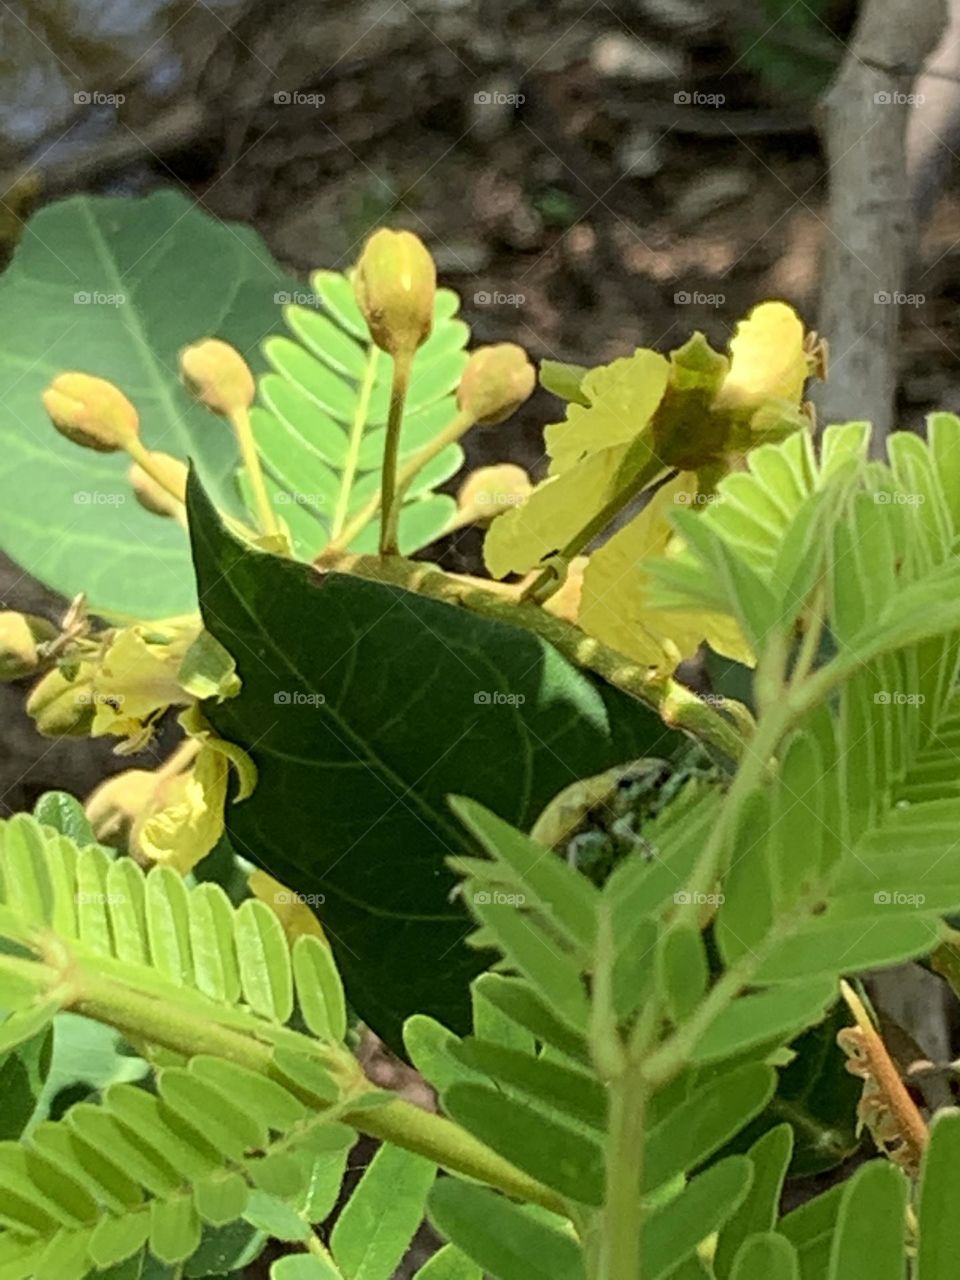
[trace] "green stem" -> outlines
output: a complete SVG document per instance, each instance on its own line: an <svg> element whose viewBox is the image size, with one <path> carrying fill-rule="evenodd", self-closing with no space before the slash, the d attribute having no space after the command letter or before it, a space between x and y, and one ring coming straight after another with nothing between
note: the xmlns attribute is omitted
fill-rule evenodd
<svg viewBox="0 0 960 1280"><path fill-rule="evenodd" d="M419 471L450 444L455 443L473 424L473 417L459 412L444 429L427 445L420 450L398 470L395 491L395 502L400 509L405 495ZM380 512L382 504L382 490L376 493L346 528L331 540L323 554L325 558L342 554L360 533Z"/></svg>
<svg viewBox="0 0 960 1280"><path fill-rule="evenodd" d="M63 954L58 965L43 967L27 962L19 962L47 974L50 989L67 988L66 1008L115 1028L136 1042L149 1042L190 1058L202 1054L224 1058L265 1076L272 1075L273 1047L258 1036L258 1021L250 1015L250 1032L221 1025L201 1012L175 1004L175 992L170 1001L98 973L95 962ZM554 1192L522 1172L457 1125L400 1099L375 1107L356 1105L367 1095L381 1092L365 1078L355 1059L344 1046L323 1044L303 1035L303 1053L321 1055L324 1066L336 1077L346 1099L340 1114L344 1122L370 1136L380 1138L433 1160L444 1169L487 1183L510 1195L567 1216L565 1202ZM314 1109L318 1102L309 1090L284 1077L284 1086Z"/></svg>
<svg viewBox="0 0 960 1280"><path fill-rule="evenodd" d="M399 515L399 503L397 499L397 475L401 429L406 397L408 391L413 354L398 353L394 358L390 403L384 448L381 487L382 516L379 546L380 557L398 555L397 534Z"/></svg>
<svg viewBox="0 0 960 1280"><path fill-rule="evenodd" d="M423 1110L404 1100L398 1099L383 1106L344 1114L344 1120L361 1131L430 1158L450 1172L459 1173L499 1188L507 1194L568 1217L569 1211L564 1201L559 1195L519 1170L451 1121Z"/></svg>
<svg viewBox="0 0 960 1280"><path fill-rule="evenodd" d="M643 1151L647 1089L639 1065L635 1064L610 1085L609 1114L606 1165L606 1192L597 1265L597 1280L641 1280L641 1246Z"/></svg>
<svg viewBox="0 0 960 1280"><path fill-rule="evenodd" d="M275 513L269 499L262 468L250 420L248 409L244 406L237 406L231 411L230 418L240 447L242 460L252 488L260 524L261 532L269 536L278 534L279 528Z"/></svg>
<svg viewBox="0 0 960 1280"><path fill-rule="evenodd" d="M632 480L614 495L588 523L580 529L557 555L561 563L566 563L585 549L630 502L641 494L665 470L661 459L651 458ZM548 566L523 591L521 599L542 604L560 589L564 579Z"/></svg>
<svg viewBox="0 0 960 1280"><path fill-rule="evenodd" d="M353 535L341 540L341 534L346 522L364 432L366 427L370 401L376 378L379 356L379 348L371 344L350 433L347 454L342 474L339 494L331 528L331 545L341 542L348 547Z"/></svg>

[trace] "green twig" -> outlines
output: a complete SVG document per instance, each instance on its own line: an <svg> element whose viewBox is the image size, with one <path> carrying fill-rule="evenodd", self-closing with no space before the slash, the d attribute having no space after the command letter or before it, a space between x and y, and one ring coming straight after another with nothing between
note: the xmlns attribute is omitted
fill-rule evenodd
<svg viewBox="0 0 960 1280"><path fill-rule="evenodd" d="M379 545L380 557L398 555L397 534L399 514L397 494L399 446L405 402L409 384L412 361L412 355L396 354L394 361L390 402L383 457L381 489L382 518Z"/></svg>

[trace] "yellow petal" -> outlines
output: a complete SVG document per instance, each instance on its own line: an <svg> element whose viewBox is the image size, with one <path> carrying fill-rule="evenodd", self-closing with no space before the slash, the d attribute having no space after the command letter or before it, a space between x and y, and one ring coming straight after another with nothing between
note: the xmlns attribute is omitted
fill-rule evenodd
<svg viewBox="0 0 960 1280"><path fill-rule="evenodd" d="M760 304L740 323L730 344L731 366L715 404L715 409L755 408L768 399L782 399L798 405L809 370L804 344L805 333L803 324L796 312L786 303L773 301Z"/></svg>
<svg viewBox="0 0 960 1280"><path fill-rule="evenodd" d="M629 455L632 467L637 452L632 444L621 444L592 454L579 465L558 476L550 477L535 488L525 502L503 513L492 523L484 544L484 557L487 568L494 578L501 578L512 572L523 573L538 565L547 557L560 551L622 487L624 467Z"/></svg>
<svg viewBox="0 0 960 1280"><path fill-rule="evenodd" d="M660 403L667 385L670 366L665 358L652 350L639 349L632 355L591 370L583 379L580 389L590 402L589 407L574 403L568 405L566 421L546 427L544 435L546 448L552 459L550 469L552 475L561 474L592 453L633 440L644 429Z"/></svg>
<svg viewBox="0 0 960 1280"><path fill-rule="evenodd" d="M641 513L592 555L584 575L579 624L585 632L641 664L670 672L682 658L692 656L705 638L725 656L746 657L746 648L731 619L686 612L658 610L649 606L650 579L644 568L644 560L663 554L674 535L669 516L678 507L688 506L697 489L696 475L684 472L673 481L661 488Z"/></svg>
<svg viewBox="0 0 960 1280"><path fill-rule="evenodd" d="M140 727L145 718L173 704L181 705L188 700L177 682L177 671L183 655L183 643L178 639L168 644L148 642L140 626L123 629L117 633L103 657L94 677L93 696L95 713L92 736L108 734L125 735Z"/></svg>
<svg viewBox="0 0 960 1280"><path fill-rule="evenodd" d="M248 886L255 897L269 906L279 919L291 944L301 935L315 936L326 943L327 939L320 922L312 910L306 897L291 890L262 869L257 869L248 877Z"/></svg>
<svg viewBox="0 0 960 1280"><path fill-rule="evenodd" d="M211 746L203 745L191 769L172 779L165 789L163 807L145 817L133 828L132 845L141 855L185 874L213 849L223 833L229 763L224 754Z"/></svg>

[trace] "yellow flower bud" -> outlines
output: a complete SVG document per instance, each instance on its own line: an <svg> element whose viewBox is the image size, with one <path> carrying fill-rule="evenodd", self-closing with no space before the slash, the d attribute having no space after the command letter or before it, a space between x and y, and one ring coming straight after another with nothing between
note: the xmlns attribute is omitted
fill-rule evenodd
<svg viewBox="0 0 960 1280"><path fill-rule="evenodd" d="M145 770L134 769L122 772L107 779L96 788L87 799L84 808L97 840L104 843L122 845L126 840L138 816L152 800L158 782L156 773Z"/></svg>
<svg viewBox="0 0 960 1280"><path fill-rule="evenodd" d="M408 231L394 231L384 228L377 231L367 240L356 267L353 279L355 297L376 345L393 356L402 355L411 356L432 332L436 288L436 267L432 257L418 236Z"/></svg>
<svg viewBox="0 0 960 1280"><path fill-rule="evenodd" d="M201 402L216 413L227 416L237 409L248 409L254 400L256 387L252 372L240 353L231 345L218 339L209 338L184 348L180 354L180 367L184 380Z"/></svg>
<svg viewBox="0 0 960 1280"><path fill-rule="evenodd" d="M163 452L153 451L150 455L152 466L165 479L166 485L162 485L136 462L128 470L128 477L137 500L146 510L164 517L178 517L182 515L185 501L188 467L183 461ZM177 494L175 498L170 490Z"/></svg>
<svg viewBox="0 0 960 1280"><path fill-rule="evenodd" d="M110 381L78 372L67 372L57 376L42 395L44 405L56 429L73 442L100 452L111 452L123 449L137 439L139 428L138 412L124 394Z"/></svg>
<svg viewBox="0 0 960 1280"><path fill-rule="evenodd" d="M478 348L472 353L463 374L457 393L458 407L480 425L495 425L503 421L531 396L536 384L536 373L524 350L516 344L502 343Z"/></svg>
<svg viewBox="0 0 960 1280"><path fill-rule="evenodd" d="M86 736L93 722L95 705L92 686L93 664L84 662L74 680L69 680L59 667L49 671L33 689L26 703L26 710L33 720L38 731L45 736L53 737L70 736Z"/></svg>
<svg viewBox="0 0 960 1280"><path fill-rule="evenodd" d="M44 619L11 611L0 611L0 683L20 679L36 672L40 662L38 642L52 639L56 634L56 629Z"/></svg>
<svg viewBox="0 0 960 1280"><path fill-rule="evenodd" d="M479 468L469 475L458 492L457 501L462 516L478 524L488 523L505 510L523 502L532 490L533 486L527 473L523 468L513 464L506 463Z"/></svg>

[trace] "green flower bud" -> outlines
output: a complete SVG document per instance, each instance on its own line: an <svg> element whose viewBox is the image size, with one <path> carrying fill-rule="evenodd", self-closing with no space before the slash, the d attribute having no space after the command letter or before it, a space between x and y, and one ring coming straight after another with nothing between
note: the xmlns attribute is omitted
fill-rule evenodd
<svg viewBox="0 0 960 1280"><path fill-rule="evenodd" d="M94 667L92 663L83 662L74 680L69 680L60 668L55 668L47 673L33 689L26 703L26 709L41 734L51 737L72 736L86 736L93 723L95 707L93 688Z"/></svg>
<svg viewBox="0 0 960 1280"><path fill-rule="evenodd" d="M180 368L184 380L201 402L218 415L229 416L238 409L248 409L254 400L256 387L252 372L240 353L231 345L218 339L208 338L183 349L180 354Z"/></svg>
<svg viewBox="0 0 960 1280"><path fill-rule="evenodd" d="M352 277L357 305L366 320L375 344L393 356L411 356L432 332L436 287L436 267L432 257L418 236L411 232L380 229L367 240Z"/></svg>
<svg viewBox="0 0 960 1280"><path fill-rule="evenodd" d="M495 425L503 421L531 396L536 384L536 373L524 350L516 344L502 343L478 348L472 353L462 376L457 395L458 407L480 425Z"/></svg>
<svg viewBox="0 0 960 1280"><path fill-rule="evenodd" d="M110 381L78 372L67 372L57 376L42 394L43 403L56 429L73 442L100 452L111 452L124 449L138 438L139 421L136 409L122 392Z"/></svg>
<svg viewBox="0 0 960 1280"><path fill-rule="evenodd" d="M52 639L56 634L56 629L44 619L11 611L0 611L0 683L21 679L36 672L40 664L40 655L38 651L38 643Z"/></svg>

